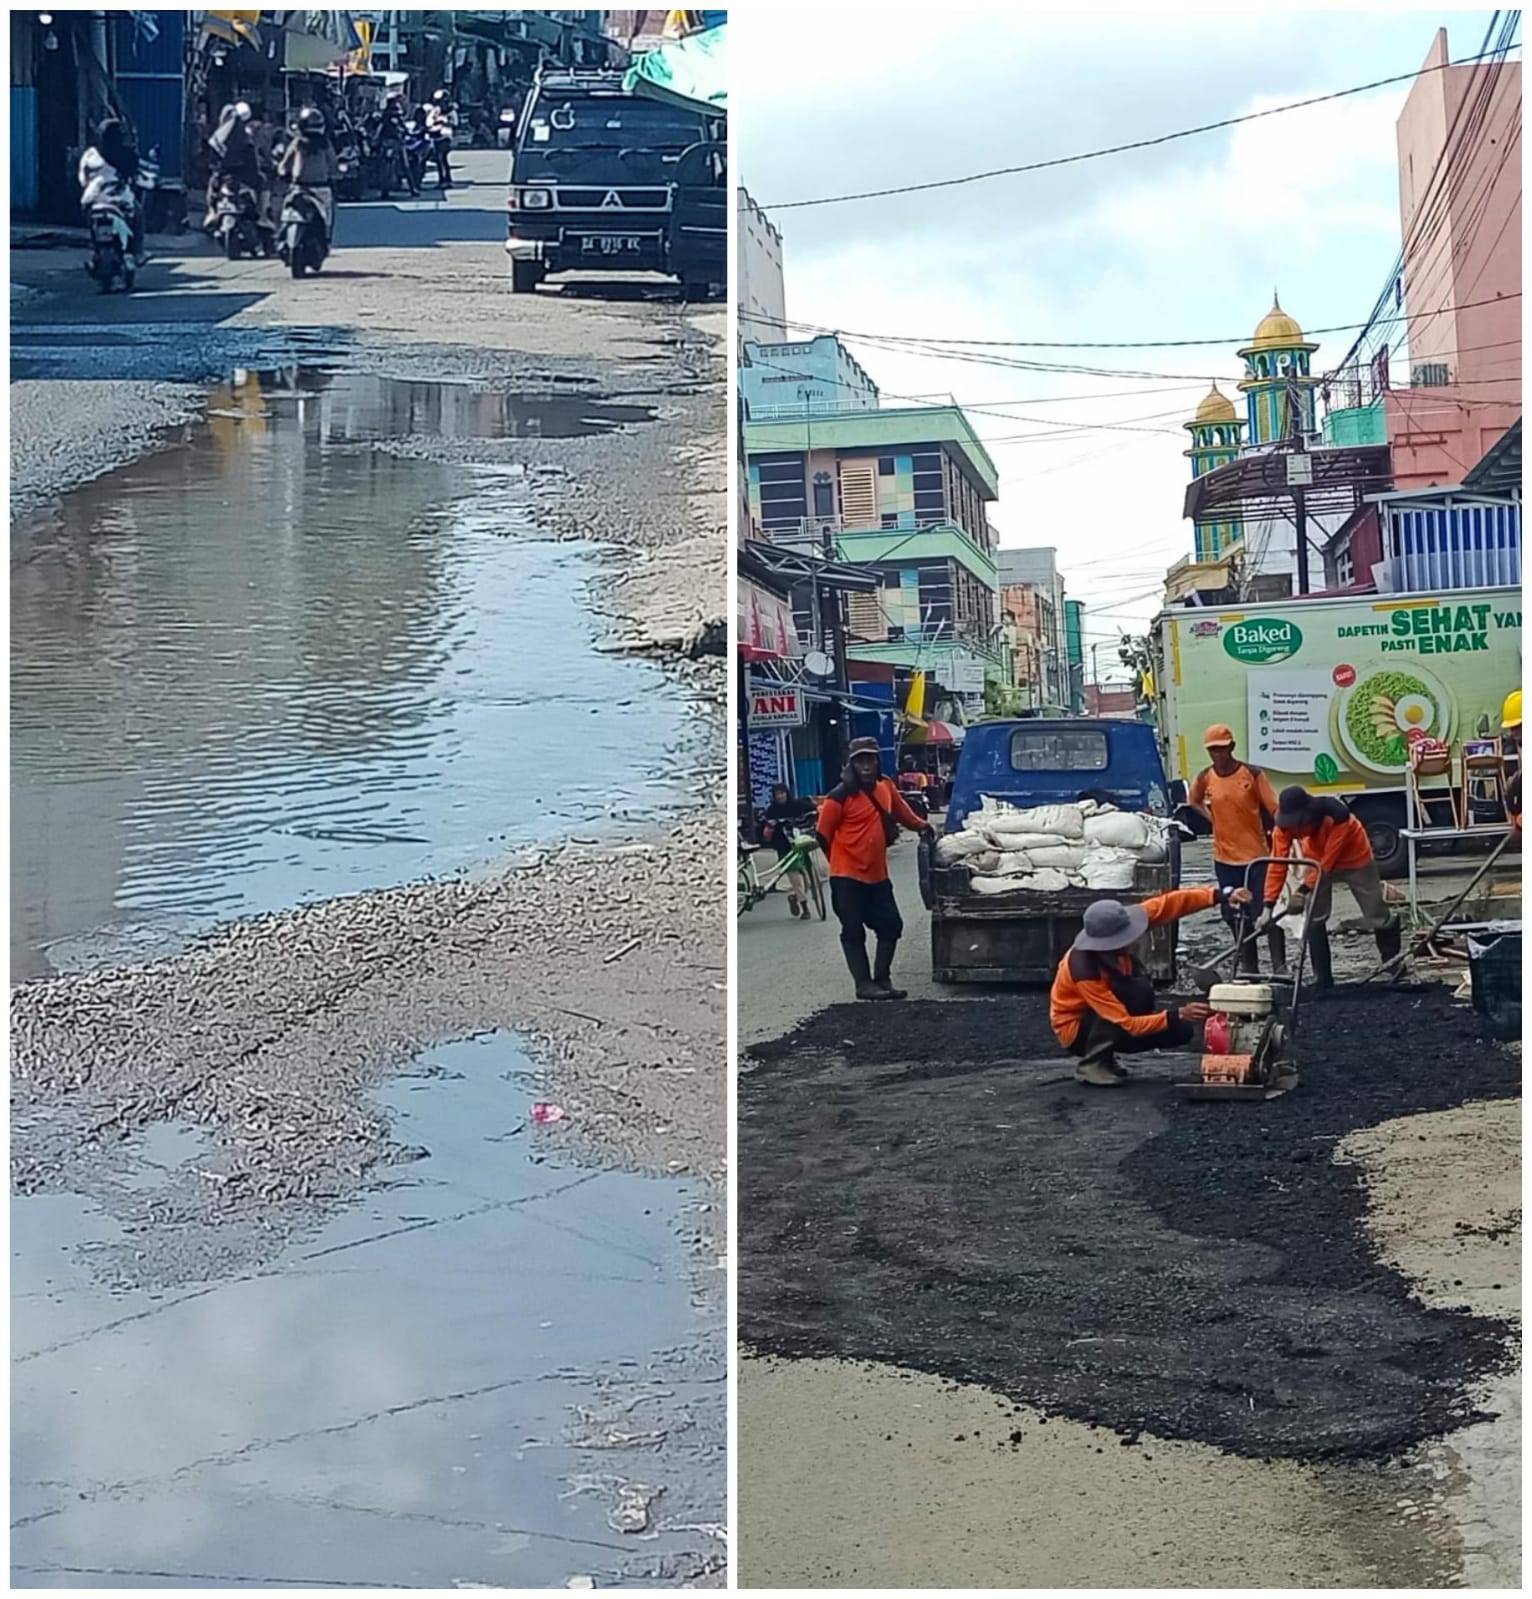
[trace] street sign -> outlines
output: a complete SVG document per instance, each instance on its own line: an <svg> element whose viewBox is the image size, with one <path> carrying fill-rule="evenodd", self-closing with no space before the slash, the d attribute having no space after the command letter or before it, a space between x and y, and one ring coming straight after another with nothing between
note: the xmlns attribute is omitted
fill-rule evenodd
<svg viewBox="0 0 1532 1599"><path fill-rule="evenodd" d="M749 724L752 730L805 726L806 712L803 696L798 689L785 685L772 685L768 688L751 686Z"/></svg>
<svg viewBox="0 0 1532 1599"><path fill-rule="evenodd" d="M943 674L948 680L948 685L955 693L983 695L985 676L984 663L972 658L953 658Z"/></svg>
<svg viewBox="0 0 1532 1599"><path fill-rule="evenodd" d="M1289 486L1308 486L1313 484L1313 457L1304 451L1287 455L1287 482Z"/></svg>

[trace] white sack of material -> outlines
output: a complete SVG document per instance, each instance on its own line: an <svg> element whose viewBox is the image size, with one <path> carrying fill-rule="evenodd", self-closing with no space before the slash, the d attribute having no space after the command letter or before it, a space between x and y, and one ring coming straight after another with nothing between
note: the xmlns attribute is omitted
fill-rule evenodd
<svg viewBox="0 0 1532 1599"><path fill-rule="evenodd" d="M992 896L1020 891L1025 885L1025 880L1018 878L975 875L971 880L971 886L979 894Z"/></svg>
<svg viewBox="0 0 1532 1599"><path fill-rule="evenodd" d="M1012 851L998 854L995 858L995 863L991 870L991 875L1011 877L1021 875L1029 875L1033 869L1033 861L1027 853L1022 851Z"/></svg>
<svg viewBox="0 0 1532 1599"><path fill-rule="evenodd" d="M1147 863L1159 863L1167 860L1169 853L1169 831L1172 824L1161 818L1145 818L1148 836L1144 845L1136 851L1138 859Z"/></svg>
<svg viewBox="0 0 1532 1599"><path fill-rule="evenodd" d="M972 874L983 875L994 875L1001 859L1001 853L990 848L979 853L968 856L962 863Z"/></svg>
<svg viewBox="0 0 1532 1599"><path fill-rule="evenodd" d="M1112 811L1085 819L1084 836L1089 843L1132 850L1143 849L1152 835L1148 819L1142 814Z"/></svg>
<svg viewBox="0 0 1532 1599"><path fill-rule="evenodd" d="M1003 819L1005 828L1051 834L1078 841L1084 838L1084 816L1079 804L1045 805L1017 811ZM993 819L989 825L995 825Z"/></svg>
<svg viewBox="0 0 1532 1599"><path fill-rule="evenodd" d="M951 865L967 856L978 854L989 848L988 840L981 833L962 831L945 835L937 841L935 853L938 864Z"/></svg>
<svg viewBox="0 0 1532 1599"><path fill-rule="evenodd" d="M1030 878L1022 879L1028 889L1034 892L1059 892L1071 887L1070 875L1056 869L1044 868L1036 871Z"/></svg>
<svg viewBox="0 0 1532 1599"><path fill-rule="evenodd" d="M1133 885L1136 860L1134 855L1128 852L1103 849L1088 856L1082 870L1085 887L1095 890L1130 890Z"/></svg>
<svg viewBox="0 0 1532 1599"><path fill-rule="evenodd" d="M1067 872L1083 869L1088 851L1083 843L1065 843L1048 848L1028 850L1027 854L1035 866L1041 868L1052 868Z"/></svg>
<svg viewBox="0 0 1532 1599"><path fill-rule="evenodd" d="M1057 847L1072 842L1061 835L1017 830L995 825L985 828L985 834L999 849L1009 851L1027 851Z"/></svg>

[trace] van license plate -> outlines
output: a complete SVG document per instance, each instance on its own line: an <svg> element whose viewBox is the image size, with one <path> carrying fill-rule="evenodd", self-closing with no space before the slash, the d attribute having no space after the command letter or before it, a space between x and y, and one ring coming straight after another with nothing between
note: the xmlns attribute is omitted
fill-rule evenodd
<svg viewBox="0 0 1532 1599"><path fill-rule="evenodd" d="M638 251L640 240L631 236L587 235L582 242L587 253L610 255Z"/></svg>

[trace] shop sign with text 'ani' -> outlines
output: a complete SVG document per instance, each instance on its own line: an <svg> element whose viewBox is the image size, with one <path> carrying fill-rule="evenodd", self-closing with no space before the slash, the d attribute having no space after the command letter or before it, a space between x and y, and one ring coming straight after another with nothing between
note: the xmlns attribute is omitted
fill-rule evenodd
<svg viewBox="0 0 1532 1599"><path fill-rule="evenodd" d="M806 719L803 695L799 689L783 685L772 685L768 687L752 686L749 722L753 729L788 728L804 726Z"/></svg>

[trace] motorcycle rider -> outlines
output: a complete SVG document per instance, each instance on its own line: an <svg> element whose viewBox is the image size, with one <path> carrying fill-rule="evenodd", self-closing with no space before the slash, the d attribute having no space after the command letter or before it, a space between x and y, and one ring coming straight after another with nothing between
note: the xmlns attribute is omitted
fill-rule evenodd
<svg viewBox="0 0 1532 1599"><path fill-rule="evenodd" d="M327 135L325 116L316 107L307 106L299 111L294 126L294 134L283 153L278 166L278 175L295 188L300 188L312 197L319 209L325 228L327 246L334 246L334 196L335 160L334 149Z"/></svg>
<svg viewBox="0 0 1532 1599"><path fill-rule="evenodd" d="M130 133L120 119L108 117L99 124L94 144L82 154L77 176L82 192L82 209L88 210L96 197L107 189L120 186L126 193L132 234L131 249L135 264L142 266L147 259L144 244L144 210L134 186L140 167L138 154Z"/></svg>
<svg viewBox="0 0 1532 1599"><path fill-rule="evenodd" d="M207 194L207 205L204 226L210 232L215 225L218 191L226 180L238 188L246 188L255 194L259 225L264 230L270 229L269 206L269 187L264 178L256 144L251 131L252 109L247 102L241 101L223 108L217 128L207 141L212 158Z"/></svg>
<svg viewBox="0 0 1532 1599"><path fill-rule="evenodd" d="M432 155L437 165L440 189L446 190L452 187L450 161L453 127L449 98L446 89L438 89L432 96L430 104L422 108L424 126L432 139Z"/></svg>

